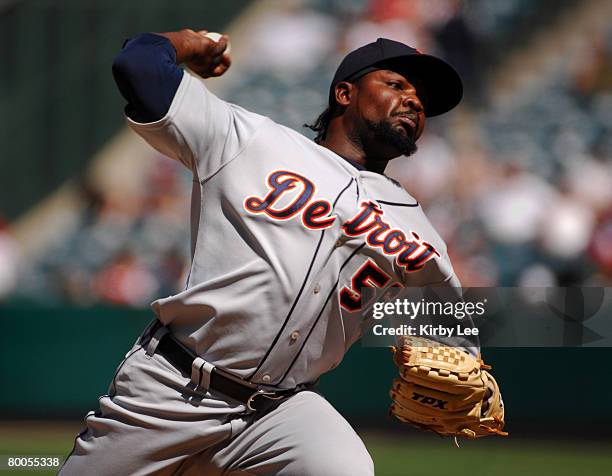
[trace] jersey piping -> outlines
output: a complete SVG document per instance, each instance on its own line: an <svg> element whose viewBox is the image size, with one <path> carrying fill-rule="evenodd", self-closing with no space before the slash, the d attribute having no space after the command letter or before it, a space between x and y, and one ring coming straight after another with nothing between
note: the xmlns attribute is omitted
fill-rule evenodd
<svg viewBox="0 0 612 476"><path fill-rule="evenodd" d="M348 258L347 258L339 269L337 278L328 295L321 309L309 331L305 339L303 339L302 345L289 366L284 373L277 385L281 385L294 365L309 339L311 334L315 328L331 298L335 293L340 279L340 275L345 266L353 259L358 252L367 245L364 243L354 250Z"/></svg>
<svg viewBox="0 0 612 476"><path fill-rule="evenodd" d="M308 269L301 286L283 323L279 331L255 370L247 379L248 380L252 379L254 375L258 372L263 365L280 338L289 321L291 316L301 297L313 267L325 234L326 230L322 230L318 243ZM332 204L334 208L342 195L350 186L353 182L355 178L351 178L348 183L339 193ZM308 335L310 335L311 330ZM284 380L285 375L283 377Z"/></svg>

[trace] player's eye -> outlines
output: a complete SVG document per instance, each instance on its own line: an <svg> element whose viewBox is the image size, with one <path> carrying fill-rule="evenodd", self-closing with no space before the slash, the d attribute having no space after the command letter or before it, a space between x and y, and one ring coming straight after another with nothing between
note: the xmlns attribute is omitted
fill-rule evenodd
<svg viewBox="0 0 612 476"><path fill-rule="evenodd" d="M394 81L389 81L387 84L391 87L399 90L403 89L402 85L400 82Z"/></svg>

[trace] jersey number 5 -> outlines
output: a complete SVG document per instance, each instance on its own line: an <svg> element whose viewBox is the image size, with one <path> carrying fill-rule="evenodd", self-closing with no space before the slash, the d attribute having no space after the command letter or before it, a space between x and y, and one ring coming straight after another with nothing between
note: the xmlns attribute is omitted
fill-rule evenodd
<svg viewBox="0 0 612 476"><path fill-rule="evenodd" d="M340 294L340 303L343 308L350 312L359 311L362 307L362 295L360 291L363 287L376 287L381 288L388 284L392 278L379 267L369 258L356 272L351 279L351 288L346 286L341 289Z"/></svg>

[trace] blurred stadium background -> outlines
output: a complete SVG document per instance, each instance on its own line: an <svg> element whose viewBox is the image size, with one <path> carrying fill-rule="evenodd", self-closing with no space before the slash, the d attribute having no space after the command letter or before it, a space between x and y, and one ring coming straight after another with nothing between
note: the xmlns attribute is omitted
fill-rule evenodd
<svg viewBox="0 0 612 476"><path fill-rule="evenodd" d="M180 166L158 155L124 126L121 100L109 68L124 39L137 33L193 27L230 33L234 63L226 77L207 82L218 95L310 135L302 124L313 121L324 108L333 70L347 51L385 35L447 58L463 74L467 98L455 113L429 121L415 158L395 160L388 169L421 203L446 242L457 272L465 286L611 286L612 277L612 83L612 0L227 0L223 2L102 0L0 0L0 93L2 108L0 134L0 361L3 390L0 394L0 454L68 454L85 411L95 407L122 355L151 317L148 302L182 287L189 250L188 217L190 177ZM354 346L340 368L322 380L322 391L365 437L381 475L425 474L612 474L612 380L609 349L493 349L486 354L501 382L509 414L510 440L466 443L459 451L447 441L402 427L387 418L387 389L394 372L386 351Z"/></svg>

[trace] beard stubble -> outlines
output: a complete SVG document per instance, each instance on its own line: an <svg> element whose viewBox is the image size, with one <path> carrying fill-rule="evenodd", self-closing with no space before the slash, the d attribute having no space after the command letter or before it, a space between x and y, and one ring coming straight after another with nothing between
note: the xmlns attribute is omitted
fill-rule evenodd
<svg viewBox="0 0 612 476"><path fill-rule="evenodd" d="M381 142L385 142L391 145L399 151L402 155L409 156L413 154L418 150L414 136L414 131L405 131L408 133L403 133L395 128L388 121L381 121L379 122L368 122L367 125L376 140Z"/></svg>

